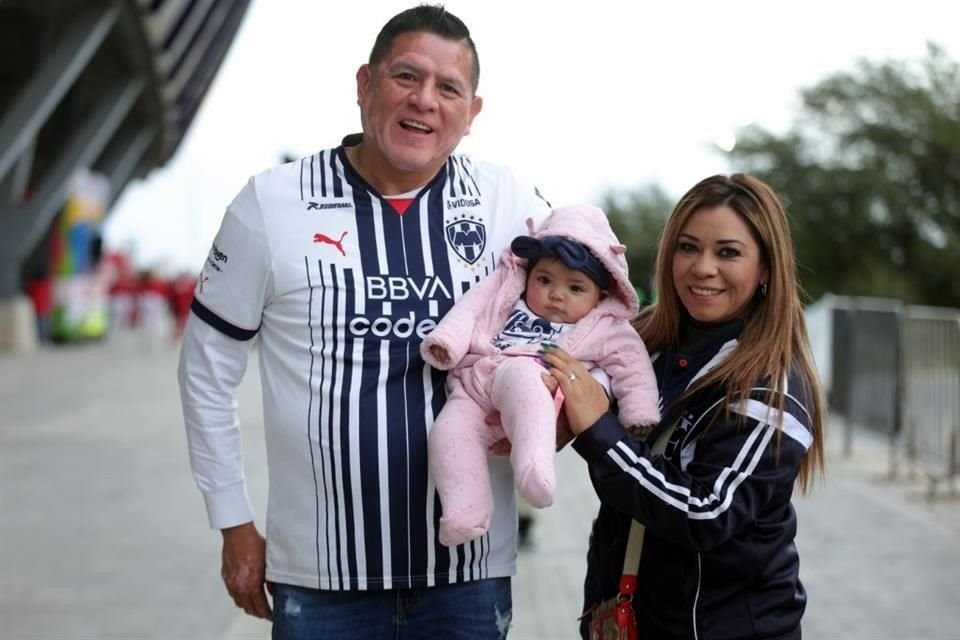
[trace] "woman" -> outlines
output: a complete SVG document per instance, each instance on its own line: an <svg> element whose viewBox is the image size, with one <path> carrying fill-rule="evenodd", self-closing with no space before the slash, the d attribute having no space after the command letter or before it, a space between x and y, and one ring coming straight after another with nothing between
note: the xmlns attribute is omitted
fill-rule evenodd
<svg viewBox="0 0 960 640"><path fill-rule="evenodd" d="M590 610L599 602L617 595L631 519L646 527L632 605L640 639L797 639L806 599L794 540L798 521L790 501L795 483L804 492L823 468L822 436L824 406L809 347L796 278L793 249L785 210L769 187L754 177L737 174L704 179L683 196L668 220L660 240L657 262L658 302L641 313L635 327L654 356L664 420L644 441L631 436L610 410L606 394L578 362L556 348L544 356L566 397L565 414L576 437L574 447L586 461L602 505L590 541L581 632L586 637ZM654 442L666 447L662 454L650 452Z"/></svg>

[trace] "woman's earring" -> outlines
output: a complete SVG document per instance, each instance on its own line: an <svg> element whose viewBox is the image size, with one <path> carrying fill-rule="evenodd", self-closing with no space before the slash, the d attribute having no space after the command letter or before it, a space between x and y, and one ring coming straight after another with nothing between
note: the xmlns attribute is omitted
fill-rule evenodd
<svg viewBox="0 0 960 640"><path fill-rule="evenodd" d="M765 282L761 284L760 291L762 297L766 297L767 296L768 288L768 284Z"/></svg>

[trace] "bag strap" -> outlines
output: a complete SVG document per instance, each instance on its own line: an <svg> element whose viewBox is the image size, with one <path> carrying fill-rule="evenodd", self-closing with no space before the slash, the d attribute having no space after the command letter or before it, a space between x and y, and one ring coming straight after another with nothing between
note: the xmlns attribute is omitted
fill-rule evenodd
<svg viewBox="0 0 960 640"><path fill-rule="evenodd" d="M645 526L632 518L625 554L623 570L619 585L618 601L631 600L632 596L636 590L637 579L645 534ZM662 454L670 437L678 423L674 420L659 436L651 448L651 454Z"/></svg>

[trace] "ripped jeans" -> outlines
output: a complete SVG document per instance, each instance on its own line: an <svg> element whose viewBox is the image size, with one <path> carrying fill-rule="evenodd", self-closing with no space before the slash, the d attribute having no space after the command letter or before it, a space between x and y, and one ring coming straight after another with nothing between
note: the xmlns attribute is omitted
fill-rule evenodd
<svg viewBox="0 0 960 640"><path fill-rule="evenodd" d="M502 577L434 587L380 591L326 591L281 584L275 584L272 640L324 640L329 639L414 640L442 638L453 640L505 640L512 617L512 603L510 577Z"/></svg>

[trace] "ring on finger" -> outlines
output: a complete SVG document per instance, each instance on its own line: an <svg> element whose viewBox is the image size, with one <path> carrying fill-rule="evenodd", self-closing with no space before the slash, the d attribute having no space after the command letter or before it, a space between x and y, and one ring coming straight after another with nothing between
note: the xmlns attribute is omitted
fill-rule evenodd
<svg viewBox="0 0 960 640"><path fill-rule="evenodd" d="M576 380L577 378L576 374L574 372L570 372L568 375L569 380L572 382Z"/></svg>

